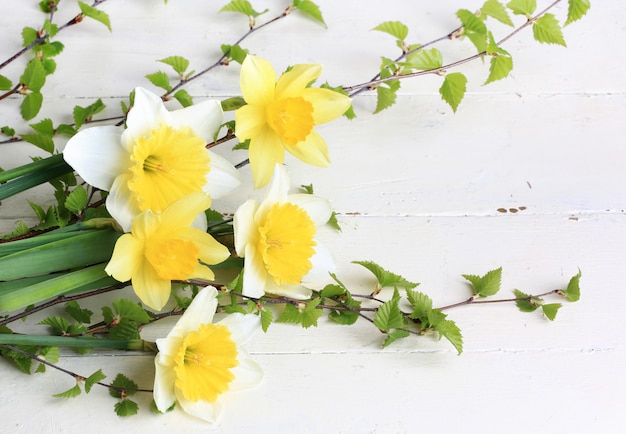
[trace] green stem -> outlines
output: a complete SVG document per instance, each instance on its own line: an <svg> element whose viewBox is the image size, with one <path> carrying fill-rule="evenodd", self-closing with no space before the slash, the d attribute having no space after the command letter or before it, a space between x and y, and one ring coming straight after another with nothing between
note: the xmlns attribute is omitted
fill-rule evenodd
<svg viewBox="0 0 626 434"><path fill-rule="evenodd" d="M148 342L141 339L134 339L128 340L96 338L74 337L37 335L14 334L0 334L0 345L4 344L13 345L33 345L50 347L51 346L59 347L82 348L104 348L154 352L156 348L154 343Z"/></svg>

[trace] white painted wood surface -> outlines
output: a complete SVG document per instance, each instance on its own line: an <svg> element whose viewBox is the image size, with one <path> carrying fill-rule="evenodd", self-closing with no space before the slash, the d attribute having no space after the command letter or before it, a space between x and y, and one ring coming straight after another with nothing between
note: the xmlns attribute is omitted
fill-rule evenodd
<svg viewBox="0 0 626 434"><path fill-rule="evenodd" d="M343 233L324 232L324 240L336 253L339 277L351 288L365 293L373 286L368 274L349 262L367 258L420 283L438 306L463 299L469 294L461 273L481 274L500 265L504 267L503 295L515 288L534 293L561 287L581 268L582 301L565 305L553 324L538 315L521 314L511 305L463 307L449 312L464 332L465 352L460 356L444 341L411 338L380 350L381 336L366 322L345 328L324 321L314 330L276 324L255 340L250 350L266 373L263 384L230 400L218 425L211 428L177 411L159 417L149 412L150 395L139 395L140 413L124 420L113 414L113 400L101 389L68 401L50 396L71 387L73 379L55 372L25 376L0 359L0 433L200 432L393 433L432 432L497 433L562 432L623 433L626 380L626 298L622 276L626 257L625 51L623 47L626 11L619 0L594 1L588 17L565 30L568 49L536 44L527 29L506 44L516 63L511 79L482 87L488 69L477 61L460 69L470 77L467 95L456 115L438 98L436 76L404 81L395 107L373 116L374 96L366 94L355 97L356 121L338 120L319 129L329 143L333 164L327 169L309 168L290 158L288 162L294 185L313 183L318 194L332 197ZM224 2L184 1L110 0L101 6L111 17L113 32L89 20L58 35L66 48L58 58L58 68L44 88L47 99L38 120L49 116L56 122L71 122L71 108L102 98L108 106L106 115L117 115L119 104L135 85L150 86L144 75L163 68L155 61L169 55L185 55L197 71L218 59L220 43L233 43L246 29L245 19L235 14L216 14ZM401 20L411 27L409 41L424 42L447 33L457 25L453 12L462 7L477 9L483 1L346 1L318 0L328 24L327 30L295 14L253 35L243 46L271 61L279 71L291 63L323 62L323 81L346 85L364 82L376 72L380 55L395 55L393 39L370 29L384 20ZM59 364L86 375L100 368L110 377L123 371L147 388L152 386L153 362L150 356L127 353L97 353L79 358L67 353ZM40 25L43 19L35 1L2 0L2 36L0 58L8 58L21 44L21 27ZM196 99L238 95L238 67L234 65L211 73L186 87ZM44 188L3 201L0 207L0 231L9 231L20 218L35 222L26 200L44 201L50 190ZM34 147L19 143L0 146L0 165L6 169L27 162L29 156L40 155ZM0 124L19 125L18 99L0 104ZM472 52L468 42L444 42L444 58L451 61ZM220 209L232 212L251 192L244 188L238 194L219 203ZM269 16L277 15L288 2L255 0L256 9L270 8ZM62 24L78 10L72 2L63 2L55 20ZM1 72L9 76L19 75L23 59ZM245 157L224 149L220 152L236 163ZM18 327L37 331L36 316ZM503 214L496 209L525 207L524 211ZM244 182L250 182L249 170L243 169ZM563 17L565 4L556 9Z"/></svg>

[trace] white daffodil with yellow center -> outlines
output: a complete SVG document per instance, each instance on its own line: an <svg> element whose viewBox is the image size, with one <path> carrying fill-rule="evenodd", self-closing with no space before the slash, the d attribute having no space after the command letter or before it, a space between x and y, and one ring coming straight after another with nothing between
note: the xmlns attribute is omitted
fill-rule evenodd
<svg viewBox="0 0 626 434"><path fill-rule="evenodd" d="M109 193L106 204L109 212L126 232L130 231L131 220L136 214L149 209L158 213L175 200L192 192L203 192L218 198L230 193L241 184L239 172L225 159L206 149L207 142L211 142L222 121L221 102L214 100L205 101L179 110L167 111L160 97L142 88L136 88L133 106L128 115L125 129L114 126L99 126L82 130L69 140L63 152L64 158L86 182Z"/></svg>
<svg viewBox="0 0 626 434"><path fill-rule="evenodd" d="M263 200L260 204L255 200L249 200L239 207L235 213L233 222L236 253L244 259L243 294L257 299L267 293L287 296L299 299L305 299L311 296L310 285L316 285L328 278L328 273L334 270L334 262L331 252L316 240L317 227L327 222L332 212L331 206L328 200L311 194L287 194L290 186L288 177L283 168L276 164L273 177Z"/></svg>
<svg viewBox="0 0 626 434"><path fill-rule="evenodd" d="M120 282L131 281L134 291L143 303L156 310L161 310L168 300L171 292L171 281L195 278L212 281L215 277L208 265L220 264L230 256L228 248L219 243L206 232L206 224L203 228L191 227L197 215L209 207L211 203L210 197L204 193L196 192L178 199L158 214L146 209L132 220L132 231L121 236L117 241L110 261L104 271Z"/></svg>
<svg viewBox="0 0 626 434"><path fill-rule="evenodd" d="M262 380L263 374L260 368L248 355L243 346L260 328L260 318L255 315L230 314L218 323L211 323L217 307L216 288L206 287L199 292L167 337L156 341L159 352L155 359L155 370L154 400L158 409L165 413L175 402L187 413L209 422L215 422L221 410L221 397L228 393L255 386Z"/></svg>
<svg viewBox="0 0 626 434"><path fill-rule="evenodd" d="M320 76L322 68L319 64L299 64L283 74L276 82L276 73L268 61L252 55L248 55L242 65L240 76L240 85L243 97L247 104L236 111L236 135L241 142L250 138L249 151L249 159L256 188L266 185L272 176L275 164L283 164L285 150L308 164L325 167L330 163L327 145L323 138L312 127L330 121L342 115L351 105L350 98L333 90L308 87L310 83Z"/></svg>

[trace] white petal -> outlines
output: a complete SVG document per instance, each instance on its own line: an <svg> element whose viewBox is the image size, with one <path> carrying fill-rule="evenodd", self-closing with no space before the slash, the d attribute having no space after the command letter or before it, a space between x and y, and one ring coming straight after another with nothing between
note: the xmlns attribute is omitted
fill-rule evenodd
<svg viewBox="0 0 626 434"><path fill-rule="evenodd" d="M175 382L176 374L172 367L165 366L159 363L159 355L157 355L155 359L155 377L153 393L153 397L156 405L160 412L164 412L168 410L176 400L175 391Z"/></svg>
<svg viewBox="0 0 626 434"><path fill-rule="evenodd" d="M246 315L239 313L232 313L217 323L222 325L227 326L231 333L231 338L239 345L245 344L252 336L260 330L260 326L261 324L259 316L251 314Z"/></svg>
<svg viewBox="0 0 626 434"><path fill-rule="evenodd" d="M135 141L139 138L147 135L153 130L158 128L162 122L165 122L168 118L169 113L165 107L160 97L138 86L135 90L134 104L129 113L126 122L127 128L124 132L122 138L122 142L128 151L130 152Z"/></svg>
<svg viewBox="0 0 626 434"><path fill-rule="evenodd" d="M269 277L265 286L265 292L281 296L284 296L300 300L305 300L310 298L312 294L312 290L298 284L292 285L278 285Z"/></svg>
<svg viewBox="0 0 626 434"><path fill-rule="evenodd" d="M280 164L276 164L270 185L267 190L265 196L264 200L267 200L271 202L282 202L286 197L290 187L290 181L286 171Z"/></svg>
<svg viewBox="0 0 626 434"><path fill-rule="evenodd" d="M214 423L221 412L221 404L219 399L214 403L201 400L195 402L185 399L182 393L177 393L177 399L179 404L186 413L210 423Z"/></svg>
<svg viewBox="0 0 626 434"><path fill-rule="evenodd" d="M262 381L264 375L262 369L255 361L250 358L245 351L241 350L238 357L239 363L232 371L235 377L230 385L230 390L234 391L238 391L256 386Z"/></svg>
<svg viewBox="0 0 626 434"><path fill-rule="evenodd" d="M222 123L223 118L223 114L220 101L216 100L207 100L182 109L172 111L168 113L166 122L171 126L178 129L182 126L188 126L207 143L213 142L214 136Z"/></svg>
<svg viewBox="0 0 626 434"><path fill-rule="evenodd" d="M184 337L180 328L178 329L172 328L166 338L162 338L156 339L156 344L158 348L159 352L157 356L157 361L164 366L172 366L175 362L175 358L183 341Z"/></svg>
<svg viewBox="0 0 626 434"><path fill-rule="evenodd" d="M256 230L256 226L254 222L254 216L258 208L258 204L255 200L249 199L236 210L233 219L233 225L235 249L240 258L245 256L245 246L255 240L254 234Z"/></svg>
<svg viewBox="0 0 626 434"><path fill-rule="evenodd" d="M264 295L266 283L269 279L261 258L255 246L248 244L245 249L245 256L243 282L242 289L242 293L247 296L254 298L259 298Z"/></svg>
<svg viewBox="0 0 626 434"><path fill-rule="evenodd" d="M100 189L109 191L116 177L127 170L131 162L128 154L121 144L122 129L114 126L101 126L89 128L79 132L68 141L63 152L63 158L86 182Z"/></svg>
<svg viewBox="0 0 626 434"><path fill-rule="evenodd" d="M316 286L323 282L327 282L329 278L329 273L333 273L336 271L336 267L333 255L330 249L329 249L324 245L317 242L317 245L314 247L315 251L314 255L310 259L313 268L303 277L302 282L306 287Z"/></svg>
<svg viewBox="0 0 626 434"><path fill-rule="evenodd" d="M219 155L209 151L208 151L210 158L210 170L206 177L207 181L203 189L203 191L215 199L226 196L234 191L241 183L241 174L229 161Z"/></svg>
<svg viewBox="0 0 626 434"><path fill-rule="evenodd" d="M174 328L171 333L181 333L183 337L196 330L203 324L207 324L211 323L218 305L217 298L217 289L211 286L208 286L200 290Z"/></svg>
<svg viewBox="0 0 626 434"><path fill-rule="evenodd" d="M287 201L288 201L297 205L304 209L317 227L328 222L332 213L332 207L330 202L328 199L309 194L294 194L288 196Z"/></svg>
<svg viewBox="0 0 626 434"><path fill-rule="evenodd" d="M263 219L267 213L275 203L281 203L287 200L289 188L290 188L290 181L285 169L280 165L276 163L274 170L269 186L268 186L263 200L260 205L259 209L256 216L257 224L259 219Z"/></svg>
<svg viewBox="0 0 626 434"><path fill-rule="evenodd" d="M123 228L124 232L130 232L132 227L132 219L141 212L132 193L128 188L128 175L122 175L117 177L112 186L106 200L106 206L108 211L117 222Z"/></svg>

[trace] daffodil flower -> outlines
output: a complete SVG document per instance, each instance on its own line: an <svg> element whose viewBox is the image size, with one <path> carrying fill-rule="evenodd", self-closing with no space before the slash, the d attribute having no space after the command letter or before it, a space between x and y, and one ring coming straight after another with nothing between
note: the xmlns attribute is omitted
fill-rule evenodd
<svg viewBox="0 0 626 434"><path fill-rule="evenodd" d="M334 262L331 252L315 239L317 227L327 222L332 212L331 206L328 200L311 194L288 194L289 186L289 179L282 166L276 165L272 180L261 203L251 199L242 204L235 213L233 222L235 247L238 256L244 257L243 294L257 298L269 293L301 299L309 298L312 294L310 287L328 278L328 273L334 270Z"/></svg>
<svg viewBox="0 0 626 434"><path fill-rule="evenodd" d="M283 164L285 150L308 164L324 167L330 163L327 145L323 138L313 129L314 126L330 121L342 115L351 105L350 98L337 92L327 89L306 87L320 75L323 68L319 64L299 64L283 74L276 83L276 73L268 61L252 55L248 55L242 65L240 76L240 85L243 97L247 104L236 111L236 135L241 141L250 139L249 150L249 158L256 189L269 183L275 164Z"/></svg>
<svg viewBox="0 0 626 434"><path fill-rule="evenodd" d="M157 339L156 343L159 351L155 359L155 379L153 396L158 409L164 413L176 402L186 413L213 423L221 413L221 397L232 392L255 386L262 380L263 374L260 367L250 358L242 346L260 327L260 318L255 315L230 314L218 323L211 323L218 304L216 299L217 291L212 287L205 287L197 294L188 308L166 338Z"/></svg>
<svg viewBox="0 0 626 434"><path fill-rule="evenodd" d="M212 140L222 121L222 109L219 101L209 100L178 110L167 111L160 97L142 88L136 88L134 102L126 121L126 129L114 126L99 126L82 130L69 140L63 152L64 158L86 182L109 193L106 204L109 212L126 232L130 231L131 219L144 210L160 211L176 199L193 192L202 191L216 198L227 195L240 185L240 174L227 160L204 148Z"/></svg>
<svg viewBox="0 0 626 434"><path fill-rule="evenodd" d="M131 281L134 291L143 303L156 310L161 310L168 300L171 292L171 281L195 278L213 281L215 275L207 265L219 264L230 256L228 248L219 243L204 228L190 227L197 215L209 207L212 199L204 193L196 192L178 199L160 213L155 213L150 210L144 211L132 220L132 232L123 234L117 241L110 261L104 271L120 282Z"/></svg>

